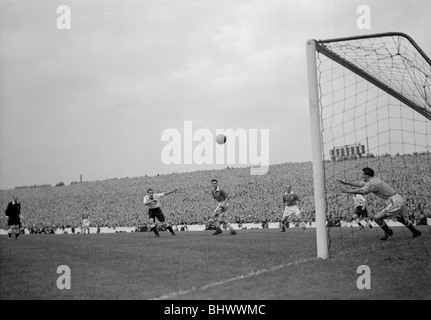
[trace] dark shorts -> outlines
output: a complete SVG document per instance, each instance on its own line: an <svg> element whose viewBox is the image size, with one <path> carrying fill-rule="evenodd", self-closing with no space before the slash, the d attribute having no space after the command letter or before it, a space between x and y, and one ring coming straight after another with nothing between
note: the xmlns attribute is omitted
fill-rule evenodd
<svg viewBox="0 0 431 320"><path fill-rule="evenodd" d="M368 217L368 214L367 209L362 209L362 206L359 206L355 208L355 214L359 216L360 218L361 216L365 218L366 217Z"/></svg>
<svg viewBox="0 0 431 320"><path fill-rule="evenodd" d="M18 217L9 217L8 222L8 226L18 225L19 226L21 225L20 218Z"/></svg>
<svg viewBox="0 0 431 320"><path fill-rule="evenodd" d="M161 222L165 222L165 218L160 208L155 208L153 209L149 209L148 214L150 219L154 219L157 218L157 220Z"/></svg>

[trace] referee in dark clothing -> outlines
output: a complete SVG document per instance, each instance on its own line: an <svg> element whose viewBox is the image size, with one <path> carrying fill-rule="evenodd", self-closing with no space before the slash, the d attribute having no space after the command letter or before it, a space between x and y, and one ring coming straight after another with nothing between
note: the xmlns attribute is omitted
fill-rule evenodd
<svg viewBox="0 0 431 320"><path fill-rule="evenodd" d="M20 231L21 222L20 221L20 214L21 206L17 195L13 195L13 201L9 202L8 206L7 207L5 213L8 218L8 225L9 227L8 232L8 236L10 240L12 238L12 234L15 234L15 239L18 239Z"/></svg>

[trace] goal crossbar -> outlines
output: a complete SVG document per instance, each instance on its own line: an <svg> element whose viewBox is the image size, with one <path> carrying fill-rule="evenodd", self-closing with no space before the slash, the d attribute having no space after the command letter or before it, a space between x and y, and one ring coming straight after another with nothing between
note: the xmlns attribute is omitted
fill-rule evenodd
<svg viewBox="0 0 431 320"><path fill-rule="evenodd" d="M378 78L378 74L374 75L358 67L325 46L327 44L337 42L337 43L341 42L374 38L391 37L396 36L405 38L417 51L431 70L431 60L416 43L411 37L403 33L390 32L392 33L383 33L364 36L349 37L316 41L316 51L322 54L343 66L358 75L405 104L431 121L431 73L425 75L425 76L429 84L423 86L423 104L421 105L384 83Z"/></svg>

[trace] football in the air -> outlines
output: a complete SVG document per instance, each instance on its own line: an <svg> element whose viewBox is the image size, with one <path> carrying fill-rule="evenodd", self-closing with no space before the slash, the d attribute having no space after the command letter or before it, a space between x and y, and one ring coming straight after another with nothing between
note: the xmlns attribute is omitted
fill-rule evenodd
<svg viewBox="0 0 431 320"><path fill-rule="evenodd" d="M219 144L223 144L225 143L227 139L225 135L224 134L220 134L216 136L216 142Z"/></svg>

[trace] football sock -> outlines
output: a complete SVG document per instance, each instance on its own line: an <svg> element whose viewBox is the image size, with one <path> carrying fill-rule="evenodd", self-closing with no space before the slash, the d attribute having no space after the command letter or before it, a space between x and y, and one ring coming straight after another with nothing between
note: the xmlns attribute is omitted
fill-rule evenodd
<svg viewBox="0 0 431 320"><path fill-rule="evenodd" d="M407 226L406 227L413 233L417 232L417 230L410 221L410 224Z"/></svg>
<svg viewBox="0 0 431 320"><path fill-rule="evenodd" d="M415 233L417 230L413 225L411 222L411 221L408 220L404 217L397 217L397 221L401 223L407 227L412 233Z"/></svg>
<svg viewBox="0 0 431 320"><path fill-rule="evenodd" d="M156 226L152 227L151 230L156 234L154 235L159 235L159 233Z"/></svg>
<svg viewBox="0 0 431 320"><path fill-rule="evenodd" d="M169 226L168 225L167 230L171 232L171 234L174 234L174 232L171 226Z"/></svg>
<svg viewBox="0 0 431 320"><path fill-rule="evenodd" d="M404 225L409 229L412 233L418 232L417 231L417 230L409 220L407 224Z"/></svg>
<svg viewBox="0 0 431 320"><path fill-rule="evenodd" d="M384 233L389 233L389 229L390 230L386 223L384 221L384 225L380 227L386 232Z"/></svg>

